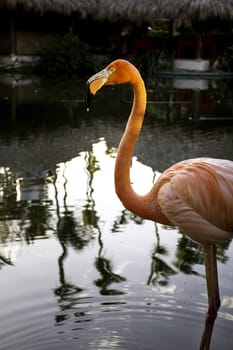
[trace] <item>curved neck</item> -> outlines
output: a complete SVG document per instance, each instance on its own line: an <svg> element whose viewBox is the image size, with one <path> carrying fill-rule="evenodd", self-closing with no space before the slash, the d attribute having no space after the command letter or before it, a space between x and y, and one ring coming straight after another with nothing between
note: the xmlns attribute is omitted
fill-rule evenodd
<svg viewBox="0 0 233 350"><path fill-rule="evenodd" d="M119 146L115 166L115 189L118 196L125 207L134 213L144 218L153 219L154 215L154 210L152 210L151 202L149 198L150 191L147 195L143 196L136 194L132 187L130 179L130 169L132 156L137 138L141 130L146 108L146 90L142 78L138 72L136 79L130 82L133 88L134 96L133 104L131 112L122 138Z"/></svg>

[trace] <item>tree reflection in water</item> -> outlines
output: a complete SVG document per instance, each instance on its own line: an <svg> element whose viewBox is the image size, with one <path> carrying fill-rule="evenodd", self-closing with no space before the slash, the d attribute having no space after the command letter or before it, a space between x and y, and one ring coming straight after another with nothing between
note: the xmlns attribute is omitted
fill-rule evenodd
<svg viewBox="0 0 233 350"><path fill-rule="evenodd" d="M63 176L64 180L64 190L63 205L61 209L60 207L58 197L58 192L56 187L57 175L55 171L54 178L54 183L56 207L57 221L57 229L56 233L62 249L62 252L58 259L59 273L59 277L60 285L54 291L56 295L60 297L59 303L61 307L63 301L67 298L65 297L83 290L79 287L74 285L66 281L64 266L64 262L68 254L68 250L67 246L70 244L75 247L79 246L80 242L76 242L76 224L75 220L70 212L68 211L66 202L67 196L67 189L66 191L67 180L65 176L65 171L66 167L64 167ZM57 322L61 319L58 317ZM83 247L84 243L80 246Z"/></svg>
<svg viewBox="0 0 233 350"><path fill-rule="evenodd" d="M203 250L201 246L197 243L188 238L183 234L178 241L175 258L176 257L174 262L174 266L180 271L186 274L191 274L198 275L200 274L193 269L192 265L203 265L204 261ZM225 242L217 245L217 259L223 263L225 263L228 259L226 252L231 242Z"/></svg>
<svg viewBox="0 0 233 350"><path fill-rule="evenodd" d="M154 285L158 284L162 286L166 286L169 282L169 277L172 275L176 274L176 271L170 266L165 262L162 260L160 256L168 254L167 253L166 248L161 245L160 242L160 237L158 231L158 227L156 223L154 223L155 228L155 232L157 241L154 249L153 249L151 264L150 274L147 281L147 285L152 283Z"/></svg>
<svg viewBox="0 0 233 350"><path fill-rule="evenodd" d="M190 274L199 275L194 269L193 271L193 265L199 264L203 264L204 263L203 259L201 246L195 242L183 235L182 235L180 239L178 241L175 258L174 265L180 271L186 274Z"/></svg>
<svg viewBox="0 0 233 350"><path fill-rule="evenodd" d="M72 309L74 300L69 298L72 294L78 303L77 294L83 291L83 289L66 281L64 266L64 262L68 255L68 246L70 245L77 250L82 250L95 236L96 231L98 235L99 250L97 258L95 260L95 266L101 277L93 282L95 285L100 288L100 294L109 295L123 294L124 293L116 289L110 289L109 286L113 283L121 282L125 280L125 278L113 272L112 262L103 255L103 244L101 230L98 223L99 219L95 209L95 202L93 198L93 181L95 172L99 170L98 163L92 149L85 153L86 170L88 176L86 196L86 203L83 208L82 213L82 224L78 224L72 215L72 212L69 212L66 204L67 192L66 188L67 180L65 177L65 167L63 172L64 182L64 195L62 208L60 208L58 197L58 192L56 188L56 175L54 178L54 182L57 213L57 236L62 249L62 253L58 259L60 286L54 290L55 295L59 297L59 305L62 311L68 308L67 301ZM66 315L56 315L56 323L62 322L66 319ZM85 312L81 312L82 316L85 316Z"/></svg>
<svg viewBox="0 0 233 350"><path fill-rule="evenodd" d="M117 274L113 272L112 262L103 255L103 246L102 235L101 230L98 223L99 219L96 213L95 208L95 202L93 198L93 194L94 190L93 187L93 183L94 173L100 169L97 161L94 155L93 150L86 152L85 160L87 165L86 168L88 172L87 200L87 204L83 212L84 220L85 225L89 225L96 229L98 233L98 237L99 249L98 256L95 261L95 266L100 274L100 278L94 281L95 285L100 288L100 294L105 295L109 295L124 294L121 291L114 289L107 288L113 283L121 282L126 279Z"/></svg>

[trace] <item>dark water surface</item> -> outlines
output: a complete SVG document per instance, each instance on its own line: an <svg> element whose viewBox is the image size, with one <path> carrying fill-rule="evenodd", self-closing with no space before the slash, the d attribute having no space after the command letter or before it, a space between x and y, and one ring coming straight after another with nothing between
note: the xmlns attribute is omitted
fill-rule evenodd
<svg viewBox="0 0 233 350"><path fill-rule="evenodd" d="M95 349L149 350L198 349L204 325L207 300L202 248L184 236L176 229L144 220L125 210L114 192L113 173L117 148L131 105L132 94L128 87L104 88L95 98L91 112L86 114L83 100L85 81L77 81L58 83L41 81L37 78L29 79L25 77L2 77L0 85L0 261L0 350ZM132 165L132 181L137 191L143 194L150 188L160 172L175 162L190 157L207 156L233 159L233 115L232 80L202 80L157 78L153 87L148 90L148 106L144 125L136 147ZM212 336L211 349L233 350L233 246L229 241L218 247L219 282L222 303Z"/></svg>

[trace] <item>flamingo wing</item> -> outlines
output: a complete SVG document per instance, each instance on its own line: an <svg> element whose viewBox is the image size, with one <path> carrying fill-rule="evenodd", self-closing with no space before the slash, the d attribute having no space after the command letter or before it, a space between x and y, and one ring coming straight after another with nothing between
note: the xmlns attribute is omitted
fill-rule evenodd
<svg viewBox="0 0 233 350"><path fill-rule="evenodd" d="M202 158L185 161L178 163L165 171L162 177L157 195L159 204L163 213L171 222L194 240L201 243L220 242L233 237L233 162L225 160Z"/></svg>

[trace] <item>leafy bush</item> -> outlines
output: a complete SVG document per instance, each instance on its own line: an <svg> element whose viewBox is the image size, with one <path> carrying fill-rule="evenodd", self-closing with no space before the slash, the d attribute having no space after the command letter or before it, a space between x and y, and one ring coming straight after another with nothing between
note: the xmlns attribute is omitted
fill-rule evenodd
<svg viewBox="0 0 233 350"><path fill-rule="evenodd" d="M71 33L68 33L61 38L56 39L51 46L47 48L40 52L41 58L38 67L38 69L41 73L49 75L67 75L65 76L77 75L82 76L88 74L93 71L94 66L91 51L89 46L85 43L80 40L78 36Z"/></svg>

